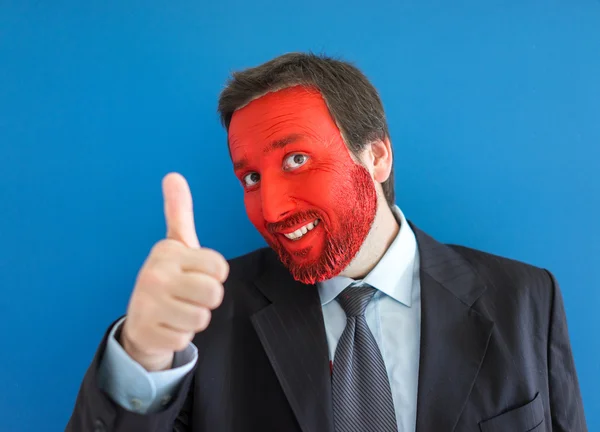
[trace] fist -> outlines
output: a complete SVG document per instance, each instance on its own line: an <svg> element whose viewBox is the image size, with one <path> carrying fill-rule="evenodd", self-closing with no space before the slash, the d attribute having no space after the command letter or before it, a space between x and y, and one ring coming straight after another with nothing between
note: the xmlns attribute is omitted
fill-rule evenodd
<svg viewBox="0 0 600 432"><path fill-rule="evenodd" d="M163 179L164 210L167 228L167 238L155 244L138 274L135 286L128 305L126 319L121 333L120 342L128 354L148 371L170 369L175 352L186 348L196 333L206 329L211 319L211 311L220 306L224 293L223 284L229 272L228 264L222 255L214 251L200 247L194 224L192 196L185 178L172 172Z"/></svg>

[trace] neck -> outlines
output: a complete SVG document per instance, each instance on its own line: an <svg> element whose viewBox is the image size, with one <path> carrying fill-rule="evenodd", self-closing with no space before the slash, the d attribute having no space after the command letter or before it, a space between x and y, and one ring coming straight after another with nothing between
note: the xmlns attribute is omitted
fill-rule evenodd
<svg viewBox="0 0 600 432"><path fill-rule="evenodd" d="M384 255L399 232L399 225L391 209L384 198L380 196L377 212L371 229L357 255L349 265L340 275L356 279L362 279L374 268Z"/></svg>

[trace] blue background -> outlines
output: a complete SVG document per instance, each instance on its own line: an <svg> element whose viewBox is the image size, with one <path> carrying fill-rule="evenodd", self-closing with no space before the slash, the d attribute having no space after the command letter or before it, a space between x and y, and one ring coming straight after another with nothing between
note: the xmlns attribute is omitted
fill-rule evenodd
<svg viewBox="0 0 600 432"><path fill-rule="evenodd" d="M224 133L217 120L216 99L230 71L255 65L285 52L310 49L354 61L380 90L388 115L396 159L398 202L408 217L439 240L467 245L552 269L562 287L590 431L600 430L600 294L597 271L600 254L600 162L600 4L597 0L381 1L362 2L310 0L302 2L260 1L125 1L0 1L0 322L3 347L0 356L0 431L60 431L65 427L84 373L108 324L125 311L137 272L152 244L164 235L160 181L164 174L175 169L187 176L193 190L200 242L232 258L264 244L245 217L241 188L232 175Z"/></svg>

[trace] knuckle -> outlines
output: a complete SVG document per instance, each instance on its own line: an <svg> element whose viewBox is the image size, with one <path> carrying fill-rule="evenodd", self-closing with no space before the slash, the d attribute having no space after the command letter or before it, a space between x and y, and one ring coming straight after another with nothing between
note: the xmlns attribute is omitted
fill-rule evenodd
<svg viewBox="0 0 600 432"><path fill-rule="evenodd" d="M140 284L145 287L160 286L164 286L170 283L170 277L168 273L163 267L153 266L148 268L143 272L141 274L139 280Z"/></svg>
<svg viewBox="0 0 600 432"><path fill-rule="evenodd" d="M210 268L214 269L215 274L213 275L222 281L227 277L229 270L229 265L223 255L216 251L212 249L204 249L204 259L207 264L209 264Z"/></svg>
<svg viewBox="0 0 600 432"><path fill-rule="evenodd" d="M156 256L160 257L177 253L180 251L180 247L176 241L169 239L164 239L157 242L153 247L151 253L152 256Z"/></svg>
<svg viewBox="0 0 600 432"><path fill-rule="evenodd" d="M196 332L199 332L205 330L208 326L210 322L211 318L211 314L209 310L204 308L199 308L197 313L196 316L196 324L195 328Z"/></svg>
<svg viewBox="0 0 600 432"><path fill-rule="evenodd" d="M229 264L225 258L221 256L219 260L219 281L224 282L227 278L229 274L230 269Z"/></svg>
<svg viewBox="0 0 600 432"><path fill-rule="evenodd" d="M167 246L165 240L161 240L156 243L153 246L149 255L154 257L159 256L166 252L165 250Z"/></svg>
<svg viewBox="0 0 600 432"><path fill-rule="evenodd" d="M190 341L189 336L185 334L181 334L174 338L173 344L173 348L177 351L183 351L188 345Z"/></svg>
<svg viewBox="0 0 600 432"><path fill-rule="evenodd" d="M215 280L208 286L207 293L207 306L211 309L215 309L220 306L223 300L224 294L224 287L220 283Z"/></svg>

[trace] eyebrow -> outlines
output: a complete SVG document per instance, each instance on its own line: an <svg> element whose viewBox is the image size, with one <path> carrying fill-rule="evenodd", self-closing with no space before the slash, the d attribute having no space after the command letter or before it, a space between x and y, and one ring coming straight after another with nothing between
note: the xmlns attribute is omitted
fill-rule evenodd
<svg viewBox="0 0 600 432"><path fill-rule="evenodd" d="M281 138L273 141L262 151L267 154L277 149L283 148L288 145L301 139L304 136L300 134L291 134ZM243 158L238 161L234 163L234 170L236 171L245 169L249 164L248 158Z"/></svg>
<svg viewBox="0 0 600 432"><path fill-rule="evenodd" d="M242 159L234 163L234 171L237 171L242 170L246 168L248 164L248 160L245 158Z"/></svg>
<svg viewBox="0 0 600 432"><path fill-rule="evenodd" d="M272 150L283 148L288 145L301 139L304 136L300 134L291 134L279 139L274 141L269 144L264 150L265 154L274 151Z"/></svg>

